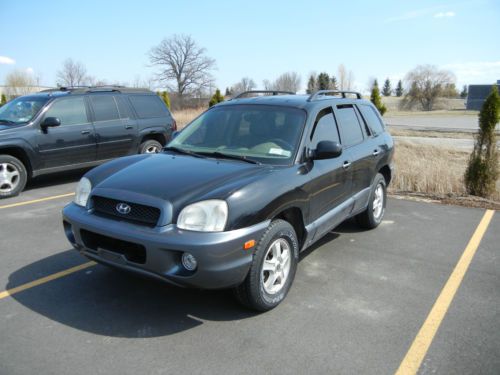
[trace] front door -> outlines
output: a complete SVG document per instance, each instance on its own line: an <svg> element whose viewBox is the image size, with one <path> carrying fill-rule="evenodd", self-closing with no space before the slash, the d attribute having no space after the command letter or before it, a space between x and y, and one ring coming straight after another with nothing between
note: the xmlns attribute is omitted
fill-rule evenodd
<svg viewBox="0 0 500 375"><path fill-rule="evenodd" d="M325 160L312 160L309 174L310 180L303 188L309 192L310 222L315 222L316 236L321 236L342 221L349 212L349 206L345 206L348 202L352 181L352 175L350 165L351 158L349 152L344 152L339 157ZM311 136L309 149L315 149L319 141L329 141L340 142L339 134L335 119L331 107L326 107L319 112L316 118Z"/></svg>
<svg viewBox="0 0 500 375"><path fill-rule="evenodd" d="M40 128L37 137L38 150L42 164L42 169L61 167L88 162L92 162L96 160L96 143L95 139L94 128L88 117L87 107L83 96L75 96L56 99L50 106L44 115L41 121L45 118L50 117L57 117L60 121L62 125L56 127L52 127L45 129Z"/></svg>

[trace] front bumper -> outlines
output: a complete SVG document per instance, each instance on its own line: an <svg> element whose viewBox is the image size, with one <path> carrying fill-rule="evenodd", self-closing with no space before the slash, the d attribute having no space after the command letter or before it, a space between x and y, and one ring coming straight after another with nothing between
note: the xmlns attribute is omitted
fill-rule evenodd
<svg viewBox="0 0 500 375"><path fill-rule="evenodd" d="M227 288L238 285L245 279L251 265L253 249L243 250L244 243L251 240L258 241L268 226L269 220L250 227L224 232L195 232L178 229L175 224L151 228L110 219L92 214L90 211L71 202L63 211L63 219L65 234L74 247L83 255L100 263L156 278L181 286L209 289ZM182 266L181 257L184 252L188 252L196 257L198 264L196 271L188 271Z"/></svg>

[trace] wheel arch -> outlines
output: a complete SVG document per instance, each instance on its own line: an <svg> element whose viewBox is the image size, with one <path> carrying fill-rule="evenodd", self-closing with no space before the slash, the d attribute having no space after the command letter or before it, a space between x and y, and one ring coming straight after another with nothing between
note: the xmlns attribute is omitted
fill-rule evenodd
<svg viewBox="0 0 500 375"><path fill-rule="evenodd" d="M306 229L304 223L303 215L302 210L298 207L290 207L276 214L272 219L281 219L287 221L294 229L298 239L299 243L299 250L303 247L307 236Z"/></svg>
<svg viewBox="0 0 500 375"><path fill-rule="evenodd" d="M30 176L31 178L33 171L33 167L32 167L30 159L27 153L23 148L15 146L0 146L0 155L9 155L18 159L22 162L26 169L29 178Z"/></svg>

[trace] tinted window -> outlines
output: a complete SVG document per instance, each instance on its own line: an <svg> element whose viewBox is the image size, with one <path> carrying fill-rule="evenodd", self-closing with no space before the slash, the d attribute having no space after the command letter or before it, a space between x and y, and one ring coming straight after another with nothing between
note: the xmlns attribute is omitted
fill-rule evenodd
<svg viewBox="0 0 500 375"><path fill-rule="evenodd" d="M94 112L96 122L97 121L104 121L115 120L120 119L117 106L113 97L109 95L91 95L90 98Z"/></svg>
<svg viewBox="0 0 500 375"><path fill-rule="evenodd" d="M368 105L358 105L358 107L364 119L374 135L381 134L384 130L383 125L380 119L377 114L376 115L375 109Z"/></svg>
<svg viewBox="0 0 500 375"><path fill-rule="evenodd" d="M77 97L73 98L62 99L54 102L45 115L45 118L50 117L57 117L61 121L61 125L71 125L88 123L85 104L83 97Z"/></svg>
<svg viewBox="0 0 500 375"><path fill-rule="evenodd" d="M139 118L154 118L163 117L168 115L167 109L165 105L157 95L131 95L129 97L133 107L135 110Z"/></svg>
<svg viewBox="0 0 500 375"><path fill-rule="evenodd" d="M119 114L122 119L127 119L131 117L129 108L125 100L125 97L119 96L115 96L117 97L114 97L118 106Z"/></svg>
<svg viewBox="0 0 500 375"><path fill-rule="evenodd" d="M344 105L340 106L337 106L337 120L338 120L342 135L342 144L347 147L353 145L360 143L363 139L362 130L359 123L358 118L352 105Z"/></svg>
<svg viewBox="0 0 500 375"><path fill-rule="evenodd" d="M337 126L335 121L331 107L329 107L320 111L316 118L314 128L314 132L312 135L311 148L316 148L318 142L325 140L331 141L340 142Z"/></svg>

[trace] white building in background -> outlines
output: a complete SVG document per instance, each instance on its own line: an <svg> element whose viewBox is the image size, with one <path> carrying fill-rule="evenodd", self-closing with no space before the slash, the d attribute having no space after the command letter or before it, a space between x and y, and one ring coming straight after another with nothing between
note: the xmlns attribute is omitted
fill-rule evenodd
<svg viewBox="0 0 500 375"><path fill-rule="evenodd" d="M53 87L44 86L40 86L18 87L13 87L2 85L0 85L0 97L3 93L7 98L8 101L14 97L15 97L32 93L40 92L40 91L53 88Z"/></svg>

